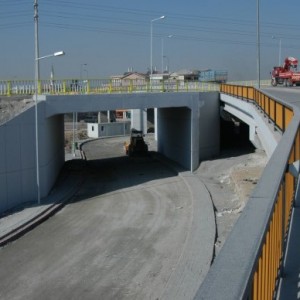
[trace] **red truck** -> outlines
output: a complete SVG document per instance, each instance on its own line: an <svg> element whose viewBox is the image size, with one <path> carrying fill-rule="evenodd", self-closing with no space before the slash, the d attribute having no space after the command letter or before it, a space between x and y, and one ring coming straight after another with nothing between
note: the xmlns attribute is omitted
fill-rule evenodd
<svg viewBox="0 0 300 300"><path fill-rule="evenodd" d="M293 57L288 57L286 58L285 58L283 66L276 66L274 67L272 72L271 73L271 82L272 86L276 86L279 84L286 86L289 86L300 85L300 72L297 71L298 59L297 59Z"/></svg>

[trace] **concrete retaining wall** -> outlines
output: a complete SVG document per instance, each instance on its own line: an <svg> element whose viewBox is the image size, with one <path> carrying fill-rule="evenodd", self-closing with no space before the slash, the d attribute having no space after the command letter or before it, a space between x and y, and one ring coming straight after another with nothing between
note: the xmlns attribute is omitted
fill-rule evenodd
<svg viewBox="0 0 300 300"><path fill-rule="evenodd" d="M36 172L35 137L35 118L34 107L32 107L13 119L0 126L0 213L11 208L26 202L36 201L37 197ZM64 162L64 128L63 115L58 115L45 119L45 103L39 103L39 147L40 165L40 185L41 197L46 196L49 192L53 185Z"/></svg>

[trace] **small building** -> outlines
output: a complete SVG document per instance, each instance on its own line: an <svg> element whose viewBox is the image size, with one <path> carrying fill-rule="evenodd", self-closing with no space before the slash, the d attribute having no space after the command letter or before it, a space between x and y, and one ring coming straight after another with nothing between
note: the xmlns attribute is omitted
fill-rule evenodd
<svg viewBox="0 0 300 300"><path fill-rule="evenodd" d="M135 84L133 85L144 85L146 84L148 80L148 76L145 74L140 73L136 72L127 72L122 75L117 75L111 76L111 78L113 86L128 87L133 83Z"/></svg>
<svg viewBox="0 0 300 300"><path fill-rule="evenodd" d="M88 123L87 126L87 133L89 138L98 138L105 137L122 136L129 135L130 133L131 128L131 124L130 120L125 122L121 122L105 123Z"/></svg>
<svg viewBox="0 0 300 300"><path fill-rule="evenodd" d="M193 70L183 69L176 72L171 73L170 76L171 79L182 81L198 81L199 79L199 70Z"/></svg>

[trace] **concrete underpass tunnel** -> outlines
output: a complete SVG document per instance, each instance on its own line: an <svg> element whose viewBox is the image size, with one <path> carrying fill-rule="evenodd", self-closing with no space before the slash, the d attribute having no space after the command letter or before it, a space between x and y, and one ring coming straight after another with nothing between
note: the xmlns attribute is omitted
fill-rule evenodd
<svg viewBox="0 0 300 300"><path fill-rule="evenodd" d="M221 153L225 151L233 151L238 154L239 153L251 153L255 151L255 147L254 146L249 139L249 126L245 123L235 118L230 120L224 120L224 118L221 118L220 123L220 147Z"/></svg>

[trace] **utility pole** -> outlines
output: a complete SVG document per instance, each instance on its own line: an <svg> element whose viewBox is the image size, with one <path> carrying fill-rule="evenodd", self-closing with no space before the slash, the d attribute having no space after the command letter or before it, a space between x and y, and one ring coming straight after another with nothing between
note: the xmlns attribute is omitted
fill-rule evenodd
<svg viewBox="0 0 300 300"><path fill-rule="evenodd" d="M259 89L260 87L260 5L259 0L257 0L257 85Z"/></svg>
<svg viewBox="0 0 300 300"><path fill-rule="evenodd" d="M36 80L39 80L40 76L39 67L39 59L38 61L39 55L39 46L38 29L38 0L34 0L34 14L35 32L35 68Z"/></svg>
<svg viewBox="0 0 300 300"><path fill-rule="evenodd" d="M35 143L36 149L36 172L37 194L37 201L39 206L41 198L40 194L40 185L39 164L39 153L38 132L38 106L37 108L38 100L38 92L39 70L39 51L38 30L38 5L37 0L34 0L34 21L35 43L35 139L36 139Z"/></svg>

